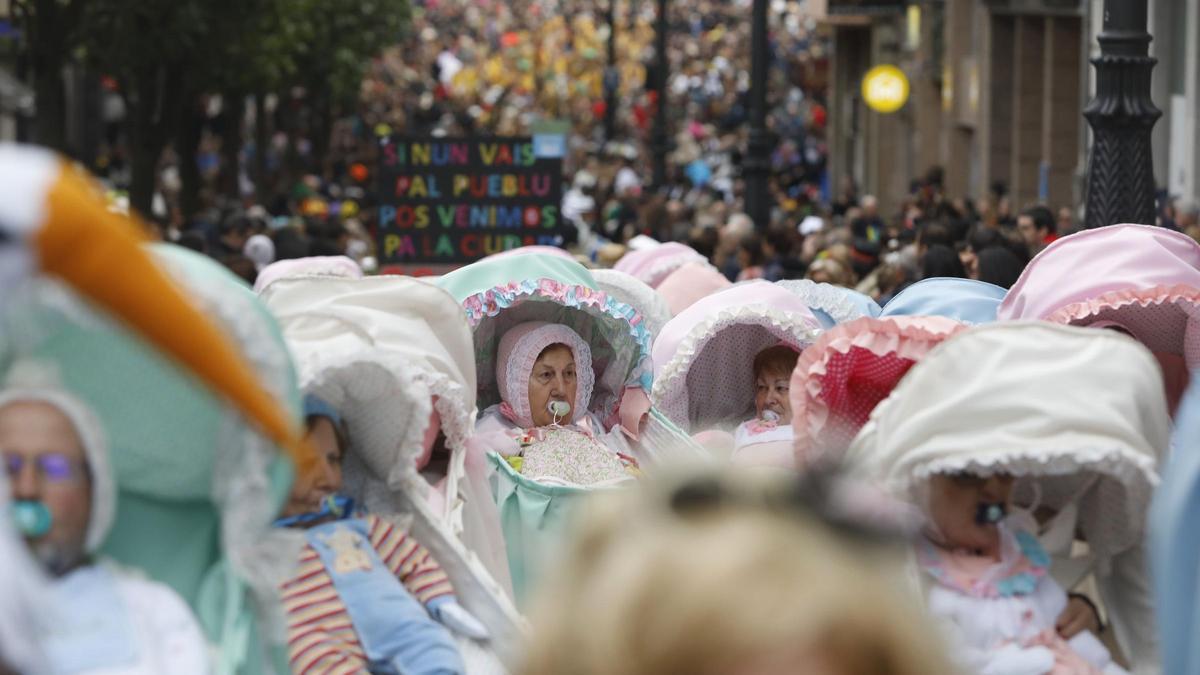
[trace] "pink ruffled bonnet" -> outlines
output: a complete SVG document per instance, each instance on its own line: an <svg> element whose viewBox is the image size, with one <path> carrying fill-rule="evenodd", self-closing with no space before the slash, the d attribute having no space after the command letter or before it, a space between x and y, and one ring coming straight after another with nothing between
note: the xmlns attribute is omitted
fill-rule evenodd
<svg viewBox="0 0 1200 675"><path fill-rule="evenodd" d="M1162 369L1171 410L1176 406L1189 381L1188 371L1200 365L1200 244L1178 232L1146 225L1124 224L1080 232L1055 241L1032 260L1000 305L998 316L1000 320L1041 319L1055 323L1102 328L1120 328L1148 347L1155 355Z"/></svg>
<svg viewBox="0 0 1200 675"><path fill-rule="evenodd" d="M667 303L673 316L678 315L697 302L733 285L728 279L718 271L706 263L689 263L674 271L661 282L656 289Z"/></svg>
<svg viewBox="0 0 1200 675"><path fill-rule="evenodd" d="M689 246L676 242L669 242L646 249L633 251L620 258L613 269L632 275L653 288L657 288L670 274L684 265L692 263L708 264L707 259Z"/></svg>
<svg viewBox="0 0 1200 675"><path fill-rule="evenodd" d="M501 408L502 413L523 428L534 427L528 391L530 377L538 356L547 347L553 344L564 344L571 350L575 360L577 387L576 397L572 405L571 418L577 420L586 413L595 382L590 346L572 329L562 324L539 321L532 321L519 324L508 330L500 340L497 354L496 377L500 395L503 401Z"/></svg>
<svg viewBox="0 0 1200 675"><path fill-rule="evenodd" d="M801 469L817 461L838 461L878 404L887 397L912 366L948 337L966 329L965 324L944 317L900 317L878 318L864 317L835 327L819 336L815 342L801 353L791 379L790 396L797 463Z"/></svg>
<svg viewBox="0 0 1200 675"><path fill-rule="evenodd" d="M1002 320L1041 319L1056 323L1089 326L1104 321L1124 328L1153 351L1184 355L1190 367L1200 366L1200 342L1196 318L1200 304L1200 245L1184 234L1157 227L1128 224L1083 231L1055 241L1032 260L1000 306L998 318Z"/></svg>

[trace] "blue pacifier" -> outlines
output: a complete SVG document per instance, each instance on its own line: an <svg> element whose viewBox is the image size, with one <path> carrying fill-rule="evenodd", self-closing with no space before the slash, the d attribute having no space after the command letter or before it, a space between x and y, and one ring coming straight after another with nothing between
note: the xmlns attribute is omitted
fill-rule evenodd
<svg viewBox="0 0 1200 675"><path fill-rule="evenodd" d="M24 537L34 539L42 537L50 530L52 523L52 515L48 508L40 501L26 500L14 501L10 508L11 516L18 530Z"/></svg>

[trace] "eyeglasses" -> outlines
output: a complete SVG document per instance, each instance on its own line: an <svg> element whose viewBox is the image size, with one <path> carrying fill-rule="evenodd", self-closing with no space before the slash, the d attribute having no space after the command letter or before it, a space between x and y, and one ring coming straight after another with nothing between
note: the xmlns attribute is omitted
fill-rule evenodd
<svg viewBox="0 0 1200 675"><path fill-rule="evenodd" d="M19 475L23 470L27 463L32 462L37 469L41 477L51 483L61 483L75 480L86 473L86 465L57 452L46 452L32 458L14 453L4 453L4 461L7 474L11 480Z"/></svg>

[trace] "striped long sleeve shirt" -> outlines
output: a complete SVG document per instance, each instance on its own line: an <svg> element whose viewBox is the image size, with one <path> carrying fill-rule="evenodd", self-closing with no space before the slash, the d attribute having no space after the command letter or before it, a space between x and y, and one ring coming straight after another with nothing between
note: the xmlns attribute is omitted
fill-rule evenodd
<svg viewBox="0 0 1200 675"><path fill-rule="evenodd" d="M287 618L290 667L293 673L332 675L367 672L368 660L360 644L347 611L321 559L311 545L306 545L302 551L298 573L282 585L283 605ZM399 528L377 517L368 515L369 538L380 559L423 606L436 599L453 594L453 587L438 563L422 545Z"/></svg>

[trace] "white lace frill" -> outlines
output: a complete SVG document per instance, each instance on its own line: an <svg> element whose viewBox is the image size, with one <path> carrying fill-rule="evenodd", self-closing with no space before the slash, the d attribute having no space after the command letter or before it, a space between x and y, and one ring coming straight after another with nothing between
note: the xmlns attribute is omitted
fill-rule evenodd
<svg viewBox="0 0 1200 675"><path fill-rule="evenodd" d="M845 290L827 283L820 283L805 279L799 280L785 280L776 282L777 285L800 296L809 307L824 312L838 325L856 319L868 316L861 308L849 299Z"/></svg>
<svg viewBox="0 0 1200 675"><path fill-rule="evenodd" d="M244 420L240 413L226 407L223 415L214 459L211 495L221 517L222 548L235 574L249 585L253 593L256 610L268 638L282 643L284 625L278 590L295 565L302 542L271 526L277 510L270 482L271 465L279 458L278 447ZM263 308L253 294L231 292L229 287L213 284L211 279L190 276L188 267L167 264L168 270L185 284L205 313L218 318L260 376L260 382L278 400L287 400L292 394L294 375L287 350Z"/></svg>

